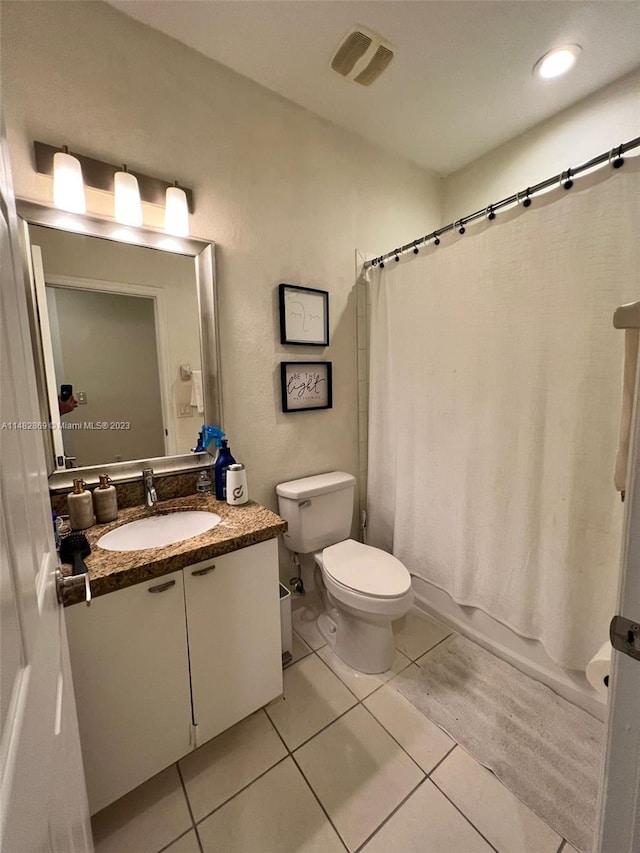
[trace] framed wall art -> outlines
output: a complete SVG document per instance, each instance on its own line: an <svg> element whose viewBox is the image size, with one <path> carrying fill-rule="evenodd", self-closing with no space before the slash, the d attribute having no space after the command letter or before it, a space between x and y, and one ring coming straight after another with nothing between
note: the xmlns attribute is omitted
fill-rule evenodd
<svg viewBox="0 0 640 853"><path fill-rule="evenodd" d="M279 297L280 331L281 344L288 344L314 346L329 346L329 293L325 291L287 284L279 284Z"/></svg>
<svg viewBox="0 0 640 853"><path fill-rule="evenodd" d="M303 411L332 408L332 362L281 362L282 412Z"/></svg>

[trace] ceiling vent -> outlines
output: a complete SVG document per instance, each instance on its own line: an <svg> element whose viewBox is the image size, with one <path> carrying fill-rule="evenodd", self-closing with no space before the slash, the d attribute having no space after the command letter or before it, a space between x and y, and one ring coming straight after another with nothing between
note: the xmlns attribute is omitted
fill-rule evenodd
<svg viewBox="0 0 640 853"><path fill-rule="evenodd" d="M362 27L358 27L347 35L336 51L331 62L331 68L343 76L353 80L361 85L369 86L376 80L389 64L393 58L394 54L390 44L372 32Z"/></svg>

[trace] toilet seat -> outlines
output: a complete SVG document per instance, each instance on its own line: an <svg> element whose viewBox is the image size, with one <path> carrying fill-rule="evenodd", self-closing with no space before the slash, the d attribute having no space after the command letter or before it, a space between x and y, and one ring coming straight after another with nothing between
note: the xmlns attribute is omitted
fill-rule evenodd
<svg viewBox="0 0 640 853"><path fill-rule="evenodd" d="M323 549L322 554L322 564L325 574L340 588L376 599L388 600L404 597L411 588L411 578L406 568L397 558L377 548L363 544L352 539L348 539Z"/></svg>

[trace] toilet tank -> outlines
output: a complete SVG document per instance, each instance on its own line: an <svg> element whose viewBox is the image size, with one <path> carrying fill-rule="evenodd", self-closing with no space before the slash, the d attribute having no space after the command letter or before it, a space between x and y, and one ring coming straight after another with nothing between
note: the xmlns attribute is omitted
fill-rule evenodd
<svg viewBox="0 0 640 853"><path fill-rule="evenodd" d="M300 553L310 553L349 538L351 532L355 479L351 474L340 472L331 472L278 484L276 490L278 497L279 513L288 523L288 530L283 534L285 543L290 550Z"/></svg>

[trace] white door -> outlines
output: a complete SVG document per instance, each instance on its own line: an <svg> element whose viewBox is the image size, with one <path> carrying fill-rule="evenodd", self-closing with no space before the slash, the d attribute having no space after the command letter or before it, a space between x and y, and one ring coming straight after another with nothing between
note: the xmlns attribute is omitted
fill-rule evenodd
<svg viewBox="0 0 640 853"><path fill-rule="evenodd" d="M39 414L15 209L3 127L0 136L0 587L1 626L0 709L0 850L4 853L82 853L93 852L64 620L55 591L55 571L58 561L53 538L43 440L37 425Z"/></svg>
<svg viewBox="0 0 640 853"><path fill-rule="evenodd" d="M640 849L640 661L614 650L612 671L609 686L609 715L606 756L601 790L598 853L638 853ZM640 627L640 413L638 405L638 388L639 370L637 374L631 444L632 452L628 471L621 567L621 578L617 613Z"/></svg>

